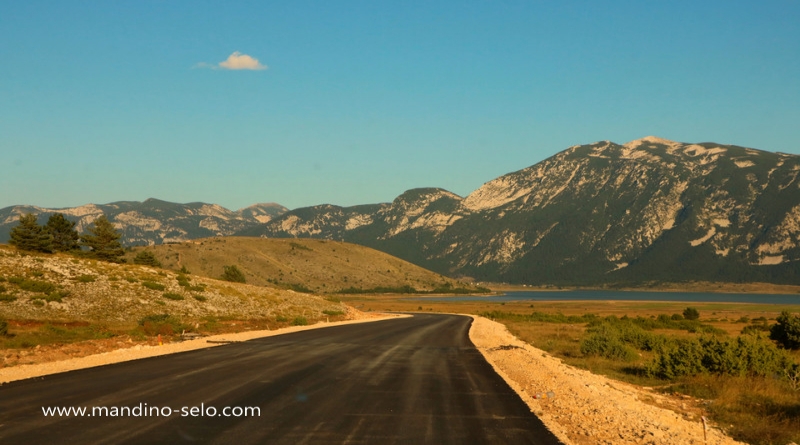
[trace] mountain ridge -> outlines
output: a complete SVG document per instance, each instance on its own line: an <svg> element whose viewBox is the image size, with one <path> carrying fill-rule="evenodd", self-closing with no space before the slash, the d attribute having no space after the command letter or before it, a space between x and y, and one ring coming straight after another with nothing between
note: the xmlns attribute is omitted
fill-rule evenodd
<svg viewBox="0 0 800 445"><path fill-rule="evenodd" d="M216 204L194 202L181 204L150 198L144 201L118 201L106 204L87 204L75 207L59 208L49 208L27 205L12 206L0 209L0 242L7 242L10 231L18 222L20 214L31 213L36 215L40 224L44 224L49 216L56 213L62 213L68 219L76 223L75 229L81 234L103 213L122 234L121 242L126 246L160 244L213 236L226 236L249 227L264 223L289 210L277 203L259 203L234 211Z"/></svg>
<svg viewBox="0 0 800 445"><path fill-rule="evenodd" d="M672 280L797 282L800 232L800 190L797 179L800 170L800 156L714 143L685 143L649 136L622 144L605 141L573 146L538 163L489 181L464 198L442 189L411 189L391 202L367 207L318 206L292 210L272 221L239 233L252 236L329 238L364 244L450 276L466 275L482 280L532 284L586 284Z"/></svg>

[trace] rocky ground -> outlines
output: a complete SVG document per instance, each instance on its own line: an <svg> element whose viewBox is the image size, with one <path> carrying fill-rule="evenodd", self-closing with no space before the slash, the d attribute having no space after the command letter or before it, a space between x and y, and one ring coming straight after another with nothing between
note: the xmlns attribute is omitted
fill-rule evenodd
<svg viewBox="0 0 800 445"><path fill-rule="evenodd" d="M6 247L0 248L0 316L20 320L76 320L109 323L134 323L146 315L166 313L188 319L212 316L240 318L292 317L301 316L312 318L324 317L323 311L344 312L346 305L314 295L276 288L221 281L194 275L183 275L161 269L135 265L107 263L60 254L50 255L28 255ZM39 285L42 290L26 289L13 281L20 278Z"/></svg>

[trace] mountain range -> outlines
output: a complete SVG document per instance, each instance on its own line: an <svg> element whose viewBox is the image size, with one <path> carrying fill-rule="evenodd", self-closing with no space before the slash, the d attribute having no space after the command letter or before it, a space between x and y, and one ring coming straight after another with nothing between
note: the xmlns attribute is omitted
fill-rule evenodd
<svg viewBox="0 0 800 445"><path fill-rule="evenodd" d="M279 204L271 203L256 204L236 211L232 211L215 204L197 203L179 204L153 199L148 199L143 202L133 201L123 201L100 205L92 204L76 207L55 209L24 205L7 207L0 210L0 242L7 242L11 229L18 224L20 214L30 213L37 214L39 224L44 224L52 213L62 213L68 219L76 223L76 230L81 234L98 217L103 214L109 219L122 234L121 242L128 246L169 243L213 236L225 236L267 222L288 210Z"/></svg>
<svg viewBox="0 0 800 445"><path fill-rule="evenodd" d="M205 203L176 204L152 199L142 202L122 202L65 209L44 209L27 205L0 209L0 241L5 241L21 213L36 212L42 224L50 213L60 212L76 222L80 232L103 212L123 234L125 245L148 245L175 242L204 237L233 235L278 238L315 238L345 241L372 247L447 276L523 284L587 285L698 281L800 283L800 156L716 143L682 143L650 136L623 144L605 141L573 146L539 163L491 180L464 198L439 187L407 190L391 202L345 207L328 204L291 210L277 204L259 204L236 211Z"/></svg>
<svg viewBox="0 0 800 445"><path fill-rule="evenodd" d="M702 281L800 283L800 156L714 143L682 143L650 136L621 145L609 141L573 146L533 166L491 180L464 198L439 188L411 189L390 203L345 207L326 205L291 210L264 224L241 231L239 235L277 237L309 237L341 240L373 247L445 275L470 277L480 280L533 284L580 284Z"/></svg>

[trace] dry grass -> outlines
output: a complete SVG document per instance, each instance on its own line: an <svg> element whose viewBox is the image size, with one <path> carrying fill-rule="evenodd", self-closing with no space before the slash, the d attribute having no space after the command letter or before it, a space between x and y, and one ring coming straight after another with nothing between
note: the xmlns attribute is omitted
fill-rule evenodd
<svg viewBox="0 0 800 445"><path fill-rule="evenodd" d="M141 250L151 250L165 269L178 270L184 267L195 274L218 279L223 273L223 266L234 265L244 273L248 284L289 288L301 286L315 293L331 293L351 287L366 289L381 287L399 288L407 285L419 290L430 290L445 283L460 286L458 282L376 250L361 246L337 241L310 239L279 239L229 237L200 239L182 243L137 248L127 254L129 261Z"/></svg>

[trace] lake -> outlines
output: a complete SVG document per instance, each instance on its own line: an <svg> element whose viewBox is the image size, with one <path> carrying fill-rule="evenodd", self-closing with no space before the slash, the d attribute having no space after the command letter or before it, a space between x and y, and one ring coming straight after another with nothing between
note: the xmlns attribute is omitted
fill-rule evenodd
<svg viewBox="0 0 800 445"><path fill-rule="evenodd" d="M410 298L410 300L419 300L430 301L434 300L451 301L473 301L496 302L521 301L564 301L597 300L650 301L714 302L782 304L800 305L800 295L772 294L707 293L701 292L658 292L636 291L586 290L573 290L569 291L511 291L499 296L463 296L441 297L424 297Z"/></svg>

